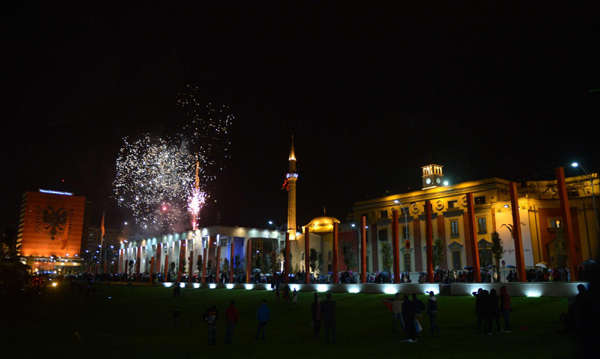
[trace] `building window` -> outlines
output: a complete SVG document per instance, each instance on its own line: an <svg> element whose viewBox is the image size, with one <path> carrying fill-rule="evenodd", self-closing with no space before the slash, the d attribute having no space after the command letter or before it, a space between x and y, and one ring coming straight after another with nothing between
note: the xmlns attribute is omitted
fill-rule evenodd
<svg viewBox="0 0 600 359"><path fill-rule="evenodd" d="M480 197L475 197L474 199L474 203L477 205L481 204L485 204L486 203L486 199L485 196L478 196Z"/></svg>
<svg viewBox="0 0 600 359"><path fill-rule="evenodd" d="M304 255L306 253L302 252L301 253L301 260L304 261L305 260Z"/></svg>
<svg viewBox="0 0 600 359"><path fill-rule="evenodd" d="M458 208L458 201L456 200L452 201L448 201L448 208Z"/></svg>
<svg viewBox="0 0 600 359"><path fill-rule="evenodd" d="M387 218L388 216L388 212L386 211L380 211L380 218Z"/></svg>
<svg viewBox="0 0 600 359"><path fill-rule="evenodd" d="M408 226L404 226L403 229L403 239L410 239L410 228Z"/></svg>
<svg viewBox="0 0 600 359"><path fill-rule="evenodd" d="M479 253L480 265L482 268L488 266L492 264L492 259L491 244L483 240L479 242Z"/></svg>
<svg viewBox="0 0 600 359"><path fill-rule="evenodd" d="M458 236L459 234L459 230L458 221L452 221L450 222L451 228L451 235L454 236Z"/></svg>
<svg viewBox="0 0 600 359"><path fill-rule="evenodd" d="M480 234L487 233L486 222L486 218L478 218L478 233Z"/></svg>
<svg viewBox="0 0 600 359"><path fill-rule="evenodd" d="M461 259L461 255L460 251L452 251L452 257L453 261L454 269L461 269L462 267Z"/></svg>
<svg viewBox="0 0 600 359"><path fill-rule="evenodd" d="M550 219L550 222L549 227L552 228L561 228L562 224L561 225L561 220L557 219Z"/></svg>
<svg viewBox="0 0 600 359"><path fill-rule="evenodd" d="M378 237L379 241L388 241L388 233L387 229L380 229L378 232Z"/></svg>

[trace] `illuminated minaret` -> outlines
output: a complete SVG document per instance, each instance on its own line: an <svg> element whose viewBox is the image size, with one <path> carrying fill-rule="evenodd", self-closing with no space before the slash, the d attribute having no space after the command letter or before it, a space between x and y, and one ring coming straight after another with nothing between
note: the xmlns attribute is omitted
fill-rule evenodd
<svg viewBox="0 0 600 359"><path fill-rule="evenodd" d="M288 192L288 220L287 218L288 231L290 240L296 240L296 183L298 176L296 168L296 159L294 151L293 138L292 135L292 139L291 150L289 156L289 169L286 175L286 180Z"/></svg>

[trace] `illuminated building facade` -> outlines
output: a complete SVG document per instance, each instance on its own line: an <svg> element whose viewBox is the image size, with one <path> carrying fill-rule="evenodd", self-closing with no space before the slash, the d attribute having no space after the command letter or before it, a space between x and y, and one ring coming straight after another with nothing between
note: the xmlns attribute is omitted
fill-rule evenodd
<svg viewBox="0 0 600 359"><path fill-rule="evenodd" d="M423 166L423 190L389 196L354 203L352 218L358 224L362 216L367 217L367 252L369 256L367 270L371 272L383 270L381 249L383 242L392 243L392 210L398 210L400 271L426 271L425 210L425 201L431 201L433 239L441 238L445 248L445 258L439 265L439 269L458 269L472 265L472 249L469 244L470 232L467 217L467 194L472 193L474 200L475 228L481 268L493 263L490 249L492 232L497 231L502 239L505 252L503 259L506 265L515 265L515 246L512 237L513 218L509 190L509 181L493 178L445 186L441 165ZM518 210L520 215L524 265L530 268L541 262L546 262L550 266L564 267L566 259L565 246L562 242L562 223L557 181L529 181L518 185ZM598 179L594 176L591 182L587 176L578 176L566 179L578 263L595 257L600 249L595 217L592 191L598 191Z"/></svg>
<svg viewBox="0 0 600 359"><path fill-rule="evenodd" d="M152 274L162 274L167 278L167 272L174 272L177 277L171 279L179 281L182 274L189 274L189 280L196 276L200 278L208 275L207 263L210 260L214 270L219 267L219 272L223 274L223 268L226 258L230 268L235 267L236 273L239 273L236 261L236 256L246 271L251 268L257 249L260 253L261 248L274 248L279 240L285 235L285 231L238 227L213 226L182 233L176 233L140 240L122 240L120 244L118 264L115 268L120 273L125 273L129 275ZM202 267L197 266L201 260ZM246 264L250 262L250 267Z"/></svg>
<svg viewBox="0 0 600 359"><path fill-rule="evenodd" d="M72 266L79 266L78 259L81 253L82 236L84 232L86 202L84 197L76 196L71 193L45 190L39 190L38 192L28 191L23 196L18 235L18 241L21 245L21 256L29 257L28 263L33 269L40 268L51 271L57 267Z"/></svg>

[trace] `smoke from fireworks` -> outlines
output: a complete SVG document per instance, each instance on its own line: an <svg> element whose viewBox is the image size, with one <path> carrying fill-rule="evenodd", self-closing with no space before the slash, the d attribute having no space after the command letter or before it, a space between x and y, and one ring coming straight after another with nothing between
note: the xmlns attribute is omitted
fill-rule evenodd
<svg viewBox="0 0 600 359"><path fill-rule="evenodd" d="M201 210L209 196L209 184L216 179L217 173L223 169L230 156L228 152L229 141L228 133L234 118L227 106L217 107L211 104L203 105L196 100L198 89L188 86L189 91L178 95L178 103L190 118L185 125L182 132L173 137L152 137L147 134L137 141L131 142L125 137L116 162L117 175L114 184L114 192L113 197L117 199L119 206L130 209L141 229L167 230L190 220L192 228L196 229Z"/></svg>

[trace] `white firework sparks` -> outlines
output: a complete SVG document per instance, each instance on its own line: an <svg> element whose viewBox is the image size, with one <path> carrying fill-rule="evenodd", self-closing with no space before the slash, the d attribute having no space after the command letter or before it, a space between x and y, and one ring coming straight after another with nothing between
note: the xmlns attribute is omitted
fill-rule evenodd
<svg viewBox="0 0 600 359"><path fill-rule="evenodd" d="M119 205L130 209L139 225L146 229L150 227L156 229L163 228L186 219L186 200L194 180L193 171L193 162L186 146L178 141L171 141L145 134L143 138L131 143L126 137L116 162L117 174L114 183L114 195L118 200Z"/></svg>
<svg viewBox="0 0 600 359"><path fill-rule="evenodd" d="M227 106L216 107L210 103L202 105L197 100L198 88L188 86L189 91L178 95L178 103L192 119L183 128L182 132L171 138L152 137L146 133L139 141L131 142L126 137L116 162L117 175L114 184L114 195L120 206L130 209L141 228L164 231L191 220L192 229L196 229L201 210L210 196L208 188L210 183L215 180L218 172L223 170L226 163L230 156L228 152L229 142L228 134L234 119Z"/></svg>

